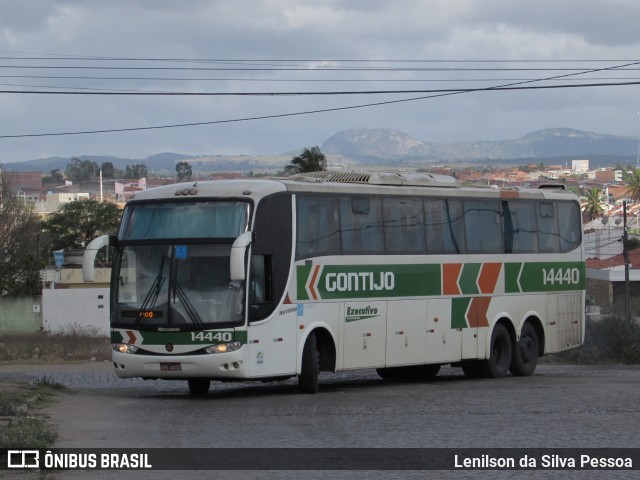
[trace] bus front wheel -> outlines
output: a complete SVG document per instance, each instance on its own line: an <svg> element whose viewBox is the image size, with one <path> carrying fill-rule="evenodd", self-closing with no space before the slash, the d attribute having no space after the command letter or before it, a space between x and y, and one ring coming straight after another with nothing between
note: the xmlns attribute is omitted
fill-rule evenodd
<svg viewBox="0 0 640 480"><path fill-rule="evenodd" d="M210 388L210 380L206 379L188 379L188 386L191 394L196 395L206 395Z"/></svg>
<svg viewBox="0 0 640 480"><path fill-rule="evenodd" d="M315 333L312 332L308 337L304 346L302 357L301 372L298 378L299 386L301 393L316 394L318 390L319 354L317 348L317 341Z"/></svg>
<svg viewBox="0 0 640 480"><path fill-rule="evenodd" d="M481 363L481 369L484 377L495 378L501 378L505 376L509 370L512 357L512 345L509 333L504 325L500 324L496 324L493 331L491 339L490 354L489 358Z"/></svg>
<svg viewBox="0 0 640 480"><path fill-rule="evenodd" d="M525 323L522 328L520 339L514 346L513 351L510 368L511 373L515 376L531 376L536 369L538 357L538 339L537 334L533 326L529 323Z"/></svg>

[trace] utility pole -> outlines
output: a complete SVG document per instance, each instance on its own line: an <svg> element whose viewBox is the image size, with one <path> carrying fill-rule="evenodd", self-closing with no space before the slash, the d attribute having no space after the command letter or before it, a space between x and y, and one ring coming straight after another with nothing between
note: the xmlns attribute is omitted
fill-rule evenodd
<svg viewBox="0 0 640 480"><path fill-rule="evenodd" d="M624 270L625 276L625 317L628 322L631 318L630 311L630 291L629 268L630 265L628 249L627 217L627 205L626 201L623 201L623 239L622 237L623 247Z"/></svg>

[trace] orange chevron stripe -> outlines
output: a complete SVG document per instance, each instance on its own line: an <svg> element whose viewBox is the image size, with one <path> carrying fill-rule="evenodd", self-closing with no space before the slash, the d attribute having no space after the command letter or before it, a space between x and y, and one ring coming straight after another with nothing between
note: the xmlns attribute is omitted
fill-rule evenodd
<svg viewBox="0 0 640 480"><path fill-rule="evenodd" d="M492 297L474 297L471 302L467 315L468 324L470 328L488 327L489 323L487 317L487 313Z"/></svg>
<svg viewBox="0 0 640 480"><path fill-rule="evenodd" d="M315 290L318 274L320 270L320 265L316 265L314 268L313 274L309 286L309 290L313 299L318 301L318 294L316 290Z"/></svg>
<svg viewBox="0 0 640 480"><path fill-rule="evenodd" d="M443 268L442 272L443 278L443 295L460 295L461 293L458 286L458 280L463 264L443 264Z"/></svg>
<svg viewBox="0 0 640 480"><path fill-rule="evenodd" d="M481 293L486 294L491 294L494 292L497 282L502 267L502 263L484 263L480 272L478 280L478 284Z"/></svg>

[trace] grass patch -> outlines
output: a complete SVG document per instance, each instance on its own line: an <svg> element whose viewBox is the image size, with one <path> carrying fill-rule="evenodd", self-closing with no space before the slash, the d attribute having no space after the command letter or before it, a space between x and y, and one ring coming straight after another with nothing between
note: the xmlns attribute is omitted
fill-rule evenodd
<svg viewBox="0 0 640 480"><path fill-rule="evenodd" d="M8 392L0 393L0 416L15 416L18 412L21 405L25 404L27 395L18 391L10 391Z"/></svg>
<svg viewBox="0 0 640 480"><path fill-rule="evenodd" d="M91 360L98 361L109 360L111 356L110 338L100 335L90 330L82 329L71 329L62 333L41 332L35 333L23 334L3 334L0 346L0 361L56 361Z"/></svg>
<svg viewBox="0 0 640 480"><path fill-rule="evenodd" d="M53 446L56 439L57 435L44 419L33 416L20 416L10 420L8 425L0 432L0 443L6 448L48 448Z"/></svg>
<svg viewBox="0 0 640 480"><path fill-rule="evenodd" d="M46 419L35 414L36 410L42 407L52 392L50 388L41 386L33 390L24 390L17 387L12 389L0 391L0 415L0 419L4 424L0 431L0 445L4 448L49 448L53 446L57 436L56 432L50 427Z"/></svg>
<svg viewBox="0 0 640 480"><path fill-rule="evenodd" d="M627 320L623 315L613 314L599 320L587 319L585 329L585 342L583 346L547 357L551 363L600 364L640 364L640 325L633 319Z"/></svg>

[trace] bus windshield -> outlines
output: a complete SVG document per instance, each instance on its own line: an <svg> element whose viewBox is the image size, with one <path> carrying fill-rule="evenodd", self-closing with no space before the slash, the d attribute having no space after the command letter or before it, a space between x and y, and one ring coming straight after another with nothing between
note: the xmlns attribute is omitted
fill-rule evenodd
<svg viewBox="0 0 640 480"><path fill-rule="evenodd" d="M230 325L237 325L243 321L244 284L230 281L230 263L231 241L248 230L250 203L243 201L179 201L128 204L125 210L119 236L120 246L116 252L114 266L115 283L113 292L114 306L112 325L143 330L194 330Z"/></svg>
<svg viewBox="0 0 640 480"><path fill-rule="evenodd" d="M112 320L114 326L156 331L184 331L240 324L243 320L244 284L230 280L230 244L201 244L125 246L117 250L115 262L115 307Z"/></svg>
<svg viewBox="0 0 640 480"><path fill-rule="evenodd" d="M125 241L136 240L178 239L193 238L235 238L247 230L249 218L249 203L245 202L170 202L166 203L145 203L128 205L125 210L119 239Z"/></svg>

